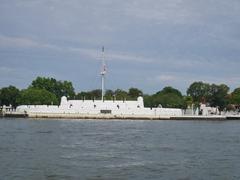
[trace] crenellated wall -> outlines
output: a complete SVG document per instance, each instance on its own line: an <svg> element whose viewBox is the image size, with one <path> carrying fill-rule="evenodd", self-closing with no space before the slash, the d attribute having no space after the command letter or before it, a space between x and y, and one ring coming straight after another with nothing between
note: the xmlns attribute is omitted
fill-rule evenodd
<svg viewBox="0 0 240 180"><path fill-rule="evenodd" d="M60 99L62 100L61 101L60 106L56 106L50 105L51 106L43 105L26 105L18 106L17 109L18 112L22 112L45 113L61 113L84 114L95 114L108 113L114 115L139 115L160 116L181 116L182 114L182 110L180 109L162 108L145 108L144 106L143 99L142 97L138 97L137 101L113 101L105 100L107 101L97 100L68 100L65 96Z"/></svg>

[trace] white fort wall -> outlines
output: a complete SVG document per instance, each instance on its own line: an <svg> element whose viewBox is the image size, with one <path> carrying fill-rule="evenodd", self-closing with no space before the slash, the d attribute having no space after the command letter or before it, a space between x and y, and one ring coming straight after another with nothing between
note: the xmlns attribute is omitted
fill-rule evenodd
<svg viewBox="0 0 240 180"><path fill-rule="evenodd" d="M46 105L26 105L18 106L17 109L18 112L33 113L58 113L63 114L61 113L80 114L93 114L91 115L98 114L102 114L123 115L127 115L160 116L181 116L182 114L182 110L180 109L162 108L145 108L144 106L143 99L142 97L138 97L137 101L124 101L114 100L116 101L110 100L103 101L101 100L67 100L67 98L62 96L60 106Z"/></svg>

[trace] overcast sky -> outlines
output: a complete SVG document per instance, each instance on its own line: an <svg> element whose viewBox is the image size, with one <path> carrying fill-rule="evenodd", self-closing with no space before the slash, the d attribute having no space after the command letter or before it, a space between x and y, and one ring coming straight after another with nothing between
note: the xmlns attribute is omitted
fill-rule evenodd
<svg viewBox="0 0 240 180"><path fill-rule="evenodd" d="M137 87L141 89L146 93L154 93L166 86L172 86L180 90L185 94L186 90L193 81L202 81L210 83L225 83L233 89L240 86L240 0L203 0L197 1L189 0L57 0L0 0L0 88L11 84L24 89L38 76L52 77L58 80L71 80L77 92L100 88L101 46L105 46L107 66L107 80L106 87L109 89Z"/></svg>

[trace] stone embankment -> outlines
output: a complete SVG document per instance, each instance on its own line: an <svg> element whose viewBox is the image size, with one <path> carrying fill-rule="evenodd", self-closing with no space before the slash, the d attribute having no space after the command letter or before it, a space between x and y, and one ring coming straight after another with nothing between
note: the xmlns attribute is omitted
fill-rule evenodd
<svg viewBox="0 0 240 180"><path fill-rule="evenodd" d="M83 114L63 113L28 113L8 112L3 113L5 114L1 114L5 117L23 117L34 118L59 119L103 119L107 120L116 119L139 120L240 120L240 115L223 116L221 115L201 116L185 116L187 115L179 116L160 116L140 115L123 115L103 114Z"/></svg>

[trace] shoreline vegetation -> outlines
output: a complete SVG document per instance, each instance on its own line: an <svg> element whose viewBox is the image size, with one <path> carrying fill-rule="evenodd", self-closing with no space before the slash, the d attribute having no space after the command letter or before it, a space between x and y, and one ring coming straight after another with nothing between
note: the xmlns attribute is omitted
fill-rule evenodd
<svg viewBox="0 0 240 180"><path fill-rule="evenodd" d="M106 100L110 100L114 99L121 100L134 100L141 95L144 99L144 103L145 107L157 107L160 105L165 108L178 108L185 109L192 106L197 107L202 103L206 104L213 107L218 107L220 111L239 111L240 103L240 87L235 89L233 92L229 92L229 87L224 84L216 85L218 84L210 84L199 81L197 82L193 82L188 88L186 92L187 95L183 95L179 90L169 86L165 87L161 90L152 95L146 94L139 89L134 87L130 88L128 91L120 89L114 90L106 90L104 98ZM75 92L72 82L68 81L60 81L53 78L43 77L37 77L27 88L21 90L12 85L0 89L0 106L6 105L7 106L11 105L14 107L24 104L27 105L52 105L58 105L62 96L65 96L70 99L82 100L85 99L101 99L101 90L97 89L89 91Z"/></svg>

